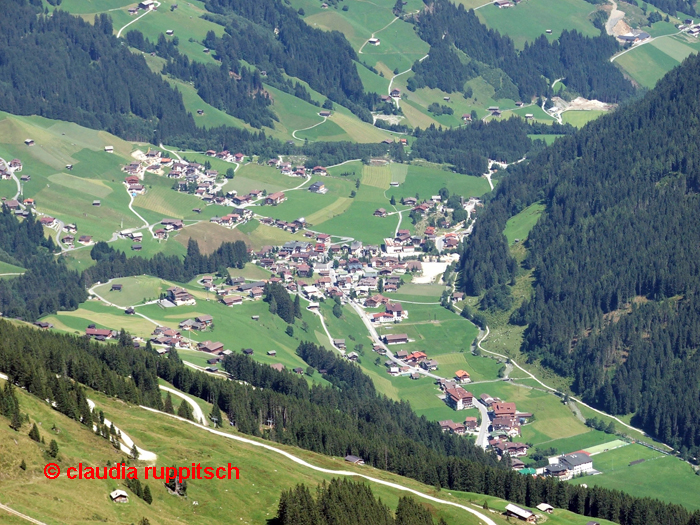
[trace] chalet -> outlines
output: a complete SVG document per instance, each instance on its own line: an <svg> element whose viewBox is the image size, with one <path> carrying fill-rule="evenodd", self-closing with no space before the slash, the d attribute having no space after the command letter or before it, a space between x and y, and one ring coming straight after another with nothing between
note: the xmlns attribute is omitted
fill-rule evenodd
<svg viewBox="0 0 700 525"><path fill-rule="evenodd" d="M255 300L262 299L264 292L263 288L257 287L253 287L255 288L250 289L249 294L251 298Z"/></svg>
<svg viewBox="0 0 700 525"><path fill-rule="evenodd" d="M506 417L495 417L491 422L491 424L493 431L498 432L499 431L504 432L509 435L519 435L520 431L519 429L519 425L514 418Z"/></svg>
<svg viewBox="0 0 700 525"><path fill-rule="evenodd" d="M179 219L162 219L161 223L167 231L168 230L179 230L183 228L183 221Z"/></svg>
<svg viewBox="0 0 700 525"><path fill-rule="evenodd" d="M54 325L50 323L46 322L35 322L34 325L42 329L48 329L53 328Z"/></svg>
<svg viewBox="0 0 700 525"><path fill-rule="evenodd" d="M466 417L465 420L464 424L468 431L475 431L478 425L478 421L476 417Z"/></svg>
<svg viewBox="0 0 700 525"><path fill-rule="evenodd" d="M220 362L222 358L216 357L207 360L207 364L212 365L214 365Z"/></svg>
<svg viewBox="0 0 700 525"><path fill-rule="evenodd" d="M114 151L114 147L109 145L108 145L104 147L104 151L108 153L113 153Z"/></svg>
<svg viewBox="0 0 700 525"><path fill-rule="evenodd" d="M285 368L285 366L283 364L279 363L274 363L276 364L271 364L270 367L279 372L282 372Z"/></svg>
<svg viewBox="0 0 700 525"><path fill-rule="evenodd" d="M443 432L449 432L453 434L462 435L466 432L466 426L461 423L456 423L451 420L445 420L439 422L441 428Z"/></svg>
<svg viewBox="0 0 700 525"><path fill-rule="evenodd" d="M123 490L119 489L115 490L109 494L110 498L113 502L120 503L124 503L128 502L128 494Z"/></svg>
<svg viewBox="0 0 700 525"><path fill-rule="evenodd" d="M506 8L513 7L513 3L507 0L496 0L493 4L499 8Z"/></svg>
<svg viewBox="0 0 700 525"><path fill-rule="evenodd" d="M536 523L536 516L530 511L509 503L505 509L507 517L515 517L521 520L532 523Z"/></svg>
<svg viewBox="0 0 700 525"><path fill-rule="evenodd" d="M302 375L304 372L303 368L299 367L296 367L292 370L296 373L300 375Z"/></svg>
<svg viewBox="0 0 700 525"><path fill-rule="evenodd" d="M353 464L360 465L364 465L365 461L361 458L357 456L353 455L348 455L345 457L345 461Z"/></svg>
<svg viewBox="0 0 700 525"><path fill-rule="evenodd" d="M490 395L486 393L482 393L480 396L480 402L486 406L486 407L490 407L493 403L494 402L494 398L490 396Z"/></svg>
<svg viewBox="0 0 700 525"><path fill-rule="evenodd" d="M253 355L254 351L252 349L248 348L247 349L243 349L243 354L246 355Z"/></svg>
<svg viewBox="0 0 700 525"><path fill-rule="evenodd" d="M384 342L389 345L390 344L405 344L409 342L408 335L406 334L388 334L383 336Z"/></svg>
<svg viewBox="0 0 700 525"><path fill-rule="evenodd" d="M459 370L455 372L455 378L458 382L463 383L470 382L470 374L467 372L463 370Z"/></svg>
<svg viewBox="0 0 700 525"><path fill-rule="evenodd" d="M552 506L546 503L540 503L536 508L540 511L545 513L552 514L554 509Z"/></svg>
<svg viewBox="0 0 700 525"><path fill-rule="evenodd" d="M61 242L68 245L73 245L74 241L74 236L70 235L67 235L62 238L61 237Z"/></svg>
<svg viewBox="0 0 700 525"><path fill-rule="evenodd" d="M377 217L383 217L381 218L387 217L388 213L387 212L384 208L380 208L376 210L375 211L373 215Z"/></svg>
<svg viewBox="0 0 700 525"><path fill-rule="evenodd" d="M10 161L9 166L13 171L18 172L22 170L22 162L18 159L14 159Z"/></svg>
<svg viewBox="0 0 700 525"><path fill-rule="evenodd" d="M417 203L417 199L412 197L402 198L402 204L406 206L415 206Z"/></svg>
<svg viewBox="0 0 700 525"><path fill-rule="evenodd" d="M198 343L198 349L205 352L212 353L220 353L224 348L223 343L219 342L213 342L208 340Z"/></svg>
<svg viewBox="0 0 700 525"><path fill-rule="evenodd" d="M177 306L186 305L192 305L196 304L195 298L184 289L179 287L172 287L167 290L167 299L173 303Z"/></svg>
<svg viewBox="0 0 700 525"><path fill-rule="evenodd" d="M20 181L25 182L32 180L30 175L25 174L20 177Z"/></svg>
<svg viewBox="0 0 700 525"><path fill-rule="evenodd" d="M494 447L498 452L501 455L508 453L512 457L516 457L525 456L529 447L526 444L499 440L499 441Z"/></svg>
<svg viewBox="0 0 700 525"><path fill-rule="evenodd" d="M393 315L383 312L377 313L371 315L370 319L372 323L377 324L388 323L392 323L395 321Z"/></svg>
<svg viewBox="0 0 700 525"><path fill-rule="evenodd" d="M366 299L364 305L365 307L369 308L373 308L377 307L382 304L386 304L389 300L381 295L378 294L373 296Z"/></svg>
<svg viewBox="0 0 700 525"><path fill-rule="evenodd" d="M346 344L345 339L333 339L333 345L342 350L346 349Z"/></svg>
<svg viewBox="0 0 700 525"><path fill-rule="evenodd" d="M380 39L376 38L373 37L368 40L368 42L370 45L379 46L380 44Z"/></svg>
<svg viewBox="0 0 700 525"><path fill-rule="evenodd" d="M276 352L275 350L271 350L267 352L267 355L270 356L276 356Z"/></svg>
<svg viewBox="0 0 700 525"><path fill-rule="evenodd" d="M4 202L4 204L11 210L18 210L20 206L19 202L14 199L10 199Z"/></svg>
<svg viewBox="0 0 700 525"><path fill-rule="evenodd" d="M328 190L326 189L324 184L320 182L315 182L309 186L309 191L314 193L323 194L327 192Z"/></svg>
<svg viewBox="0 0 700 525"><path fill-rule="evenodd" d="M244 157L245 156L241 153L238 153L234 155L234 158L235 162L239 162L243 161Z"/></svg>
<svg viewBox="0 0 700 525"><path fill-rule="evenodd" d="M427 359L423 361L422 361L420 365L423 369L429 371L433 371L438 369L438 363L436 360L432 359Z"/></svg>
<svg viewBox="0 0 700 525"><path fill-rule="evenodd" d="M100 329L92 327L86 329L86 335L90 337L98 338L102 338L102 340L111 338L115 336L116 332L109 329Z"/></svg>
<svg viewBox="0 0 700 525"><path fill-rule="evenodd" d="M326 176L327 174L327 169L321 166L315 166L312 170L312 174L315 175Z"/></svg>
<svg viewBox="0 0 700 525"><path fill-rule="evenodd" d="M395 88L391 90L390 95L393 98L399 98L401 95L400 89L396 88Z"/></svg>
<svg viewBox="0 0 700 525"><path fill-rule="evenodd" d="M445 400L450 406L456 410L461 410L473 407L473 395L469 392L458 386L444 390L446 394Z"/></svg>
<svg viewBox="0 0 700 525"><path fill-rule="evenodd" d="M28 146L33 146L35 143L33 139L25 139L24 143Z"/></svg>
<svg viewBox="0 0 700 525"><path fill-rule="evenodd" d="M195 320L199 323L204 325L207 326L211 325L213 322L213 317L210 315L201 315L195 318Z"/></svg>
<svg viewBox="0 0 700 525"><path fill-rule="evenodd" d="M45 217L41 217L40 221L41 225L49 228L53 227L56 223L56 222L55 218L48 216L43 216Z"/></svg>
<svg viewBox="0 0 700 525"><path fill-rule="evenodd" d="M224 305L228 306L232 306L242 304L243 298L242 296L236 296L230 295L222 298L222 301Z"/></svg>
<svg viewBox="0 0 700 525"><path fill-rule="evenodd" d="M319 112L319 116L324 117L326 118L331 116L331 111L327 110L324 110Z"/></svg>
<svg viewBox="0 0 700 525"><path fill-rule="evenodd" d="M495 402L492 408L494 417L505 417L514 418L516 413L516 407L515 403Z"/></svg>
<svg viewBox="0 0 700 525"><path fill-rule="evenodd" d="M111 291L117 291L121 292L123 287L123 285L121 284L112 284L110 292Z"/></svg>
<svg viewBox="0 0 700 525"><path fill-rule="evenodd" d="M267 161L268 166L274 167L278 167L281 163L282 162L278 159L271 159Z"/></svg>
<svg viewBox="0 0 700 525"><path fill-rule="evenodd" d="M472 120L472 116L469 114L463 114L462 117L461 117L464 122L471 122Z"/></svg>
<svg viewBox="0 0 700 525"><path fill-rule="evenodd" d="M265 204L270 205L277 205L285 201L286 199L285 194L282 192L276 192L267 196L265 200Z"/></svg>

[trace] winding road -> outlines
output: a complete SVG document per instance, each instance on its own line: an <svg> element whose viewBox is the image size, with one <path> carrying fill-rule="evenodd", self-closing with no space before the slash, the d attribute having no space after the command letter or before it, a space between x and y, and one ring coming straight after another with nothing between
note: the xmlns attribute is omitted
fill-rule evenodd
<svg viewBox="0 0 700 525"><path fill-rule="evenodd" d="M135 446L138 453L138 461L155 462L158 456L154 453L143 449L135 445L132 439L114 424L114 428L118 433L121 442L119 443L121 451L127 454L130 454ZM87 402L91 410L94 411L96 404L91 400L87 398ZM113 423L105 417L104 423L107 427L111 427ZM93 429L97 431L97 425L93 425Z"/></svg>
<svg viewBox="0 0 700 525"><path fill-rule="evenodd" d="M192 398L177 390L168 387L163 385L159 385L159 388L164 391L168 392L182 399L188 403L192 408L193 416L197 422L201 423L202 425L206 426L206 420L201 408Z"/></svg>
<svg viewBox="0 0 700 525"><path fill-rule="evenodd" d="M148 14L155 9L147 9L146 12L136 18L123 26L124 27L120 28L116 36L117 36L118 39L121 35L122 31L132 24L134 23ZM155 8L159 7L162 4L159 2L155 2Z"/></svg>
<svg viewBox="0 0 700 525"><path fill-rule="evenodd" d="M323 119L322 121L306 128L298 129L293 131L292 133L292 137L296 140L300 141L304 141L306 139L301 139L296 136L296 133L300 131L305 131L316 127L326 122L327 121L327 117L322 117Z"/></svg>
<svg viewBox="0 0 700 525"><path fill-rule="evenodd" d="M403 75L411 71L413 69L411 68L408 69L402 72L395 74L390 80L388 88L388 94L391 95L393 81L399 76ZM400 98L392 98L395 102L397 107L400 107L399 102ZM419 59L419 62L421 62L427 58L428 58L429 54L426 54L425 56Z"/></svg>
<svg viewBox="0 0 700 525"><path fill-rule="evenodd" d="M149 407L142 406L140 407L148 411L162 414L189 424L218 436L244 443L265 449L281 455L294 462L304 467L320 472L337 476L347 476L363 478L371 482L375 483L405 492L408 492L420 498L434 502L459 508L474 515L485 525L497 525L491 518L471 507L442 499L432 496L399 484L372 477L368 475L351 471L326 469L312 464L286 451L282 450L270 445L228 433L206 427L177 416L163 413Z"/></svg>

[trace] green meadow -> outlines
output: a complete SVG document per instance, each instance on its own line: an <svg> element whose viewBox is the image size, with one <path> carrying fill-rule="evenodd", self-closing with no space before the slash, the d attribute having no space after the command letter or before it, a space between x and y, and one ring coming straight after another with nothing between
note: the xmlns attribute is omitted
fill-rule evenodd
<svg viewBox="0 0 700 525"><path fill-rule="evenodd" d="M305 482L311 488L334 477L297 464L275 452L213 434L162 414L157 414L107 397L97 392L88 391L88 395L115 425L122 429L141 447L158 455L158 465L180 465L195 459L205 467L231 464L239 468L240 480L195 480L188 483L188 498L173 497L159 482L147 482L154 498L150 506L135 496L121 482L113 480L70 480L64 476L49 481L42 473L46 460L41 448L27 436L30 426L25 424L18 434L4 425L0 429L0 462L4 475L0 482L4 504L46 523L74 524L91 522L135 523L145 516L152 523L175 525L183 523L208 524L215 522L264 523L276 514L280 492ZM36 422L46 440L56 439L60 452L58 463L63 471L80 463L91 466L104 466L107 462L116 463L124 458L108 442L34 397L19 390L18 395L22 412L28 414L31 422ZM293 454L316 466L366 474L451 501L460 501L462 494L453 495L399 476L367 467L350 466L340 458L324 456L278 444L272 445ZM442 517L449 523L476 525L478 520L463 510L431 501L427 506L436 519ZM396 507L402 491L367 481L376 496L392 508ZM117 488L125 489L130 497L126 504L114 504L109 499L109 493ZM129 462L139 469L139 476L144 479L143 462ZM3 511L2 523L27 523L12 520ZM506 525L506 519L495 514L494 519L498 525ZM197 400L206 415L210 409L207 403ZM223 433L238 434L226 424ZM21 460L26 461L27 471L18 469ZM576 525L583 525L586 518L577 516ZM246 439L268 443L247 435ZM180 403L179 398L173 398L177 407Z"/></svg>
<svg viewBox="0 0 700 525"><path fill-rule="evenodd" d="M535 203L509 219L506 224L506 228L503 232L507 239L509 244L513 244L516 240L525 241L530 231L534 227L545 207L541 204Z"/></svg>
<svg viewBox="0 0 700 525"><path fill-rule="evenodd" d="M565 111L562 115L563 124L570 124L576 127L582 127L589 122L596 119L608 112L604 111L589 110L585 111Z"/></svg>
<svg viewBox="0 0 700 525"><path fill-rule="evenodd" d="M640 445L633 444L593 456L594 469L602 471L602 475L591 476L574 479L571 483L620 489L634 496L655 498L666 502L680 504L691 510L700 510L700 500L696 497L700 491L700 476L696 476L692 467L676 457L663 455ZM632 465L630 463L641 459L643 462Z"/></svg>
<svg viewBox="0 0 700 525"><path fill-rule="evenodd" d="M512 38L517 48L523 49L525 42L531 42L544 33L550 41L558 38L564 30L575 30L587 36L596 36L599 32L588 19L589 15L595 10L595 6L583 0L527 0L512 8L500 9L494 5L489 5L477 11L479 18L489 27L497 30L502 34L506 34ZM547 34L545 30L551 30L552 34Z"/></svg>

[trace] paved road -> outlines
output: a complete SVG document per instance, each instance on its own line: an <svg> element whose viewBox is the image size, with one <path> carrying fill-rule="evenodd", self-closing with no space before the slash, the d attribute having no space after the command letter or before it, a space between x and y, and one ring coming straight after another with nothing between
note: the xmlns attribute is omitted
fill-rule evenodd
<svg viewBox="0 0 700 525"><path fill-rule="evenodd" d="M205 427L193 422L174 415L166 414L165 415L189 424L216 435L258 447L264 448L275 453L279 454L304 467L320 472L337 476L350 476L357 477L398 490L410 493L421 498L437 503L451 506L459 508L474 515L486 525L496 525L496 523L489 517L476 509L450 501L440 499L399 484L390 482L357 472L344 470L336 470L328 469L316 466L288 452L267 444L241 437L236 435ZM140 407L151 412L159 413L158 411L149 407L142 406ZM370 467L358 467L363 470L374 470Z"/></svg>

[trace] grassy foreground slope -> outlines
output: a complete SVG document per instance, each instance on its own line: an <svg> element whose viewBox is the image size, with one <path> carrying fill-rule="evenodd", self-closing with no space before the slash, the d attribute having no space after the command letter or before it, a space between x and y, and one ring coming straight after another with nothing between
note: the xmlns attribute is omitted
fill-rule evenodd
<svg viewBox="0 0 700 525"><path fill-rule="evenodd" d="M87 393L115 424L129 434L138 445L157 454L157 466L185 466L194 462L216 467L230 463L239 468L240 480L195 480L188 483L187 499L171 496L159 482L148 481L154 500L150 506L127 490L129 503L116 504L109 501L109 491L125 488L121 482L112 480L71 480L63 476L55 480L47 480L42 473L46 463L55 462L65 471L81 462L85 465L104 466L108 461L117 462L123 458L106 440L96 436L82 426L51 409L46 403L19 391L20 409L39 425L41 435L48 441L55 439L60 447L57 460L48 458L43 452L45 447L30 440L27 435L30 427L26 423L18 434L10 429L4 417L0 426L0 489L3 495L3 503L18 511L51 525L93 522L118 523L134 523L144 517L157 524L264 523L275 515L280 492L302 482L313 486L332 477L295 463L275 452L215 435L175 419L122 403L93 392ZM367 467L352 467L339 458L331 458L292 448L274 445L314 465L335 470L352 471L395 483L447 500L466 504L473 499L480 502L485 498L473 494L439 491L405 478ZM435 519L443 518L450 524L477 524L477 518L461 509L423 500ZM403 491L368 482L373 492L394 509ZM553 525L583 525L588 519L558 509L549 519ZM490 508L502 509L506 502L488 497ZM4 523L22 523L11 519L0 509L0 520ZM498 512L489 515L499 525L507 523ZM18 468L22 459L27 463L26 472ZM139 464L139 477L143 478L143 464Z"/></svg>

